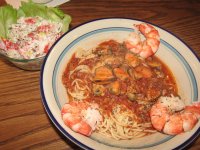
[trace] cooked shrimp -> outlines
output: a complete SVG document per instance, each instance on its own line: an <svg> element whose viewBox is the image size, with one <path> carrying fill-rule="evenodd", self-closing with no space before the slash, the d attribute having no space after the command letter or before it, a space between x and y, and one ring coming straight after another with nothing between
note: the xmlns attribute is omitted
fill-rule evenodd
<svg viewBox="0 0 200 150"><path fill-rule="evenodd" d="M74 131L84 135L89 136L91 135L92 131L94 131L97 125L101 120L102 122L102 116L101 116L99 111L98 110L98 105L93 103L94 104L90 104L90 105L82 101L78 101L80 102L74 102L66 103L61 110L62 118L65 124L66 125Z"/></svg>
<svg viewBox="0 0 200 150"><path fill-rule="evenodd" d="M186 132L194 128L200 117L200 103L196 103L192 105L188 106L185 106L182 100L177 97L172 97L161 97L157 103L151 108L150 115L152 124L155 129L166 134L172 135L176 135L181 133Z"/></svg>
<svg viewBox="0 0 200 150"><path fill-rule="evenodd" d="M140 35L136 32L132 32L129 36L125 42L127 48L134 53L139 54L141 57L146 58L154 54L158 50L160 43L160 37L158 31L152 26L148 24L142 23L143 24L135 25L134 25L138 31L143 34L146 39L142 41Z"/></svg>

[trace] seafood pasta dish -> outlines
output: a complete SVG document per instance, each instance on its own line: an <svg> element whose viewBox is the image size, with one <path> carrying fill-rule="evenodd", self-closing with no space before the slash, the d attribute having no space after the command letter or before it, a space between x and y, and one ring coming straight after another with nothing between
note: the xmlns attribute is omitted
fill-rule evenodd
<svg viewBox="0 0 200 150"><path fill-rule="evenodd" d="M94 48L87 51L76 51L72 56L63 73L62 80L69 98L69 100L62 108L61 113L64 124L74 131L86 136L90 136L94 132L98 133L117 140L127 140L141 137L160 132L164 134L175 135L191 130L196 124L200 116L200 104L196 103L186 106L178 93L177 85L172 73L165 63L154 55L158 49L160 44L160 39L159 32L151 25L142 23L134 26L135 30L122 42L117 41L112 39L103 41Z"/></svg>

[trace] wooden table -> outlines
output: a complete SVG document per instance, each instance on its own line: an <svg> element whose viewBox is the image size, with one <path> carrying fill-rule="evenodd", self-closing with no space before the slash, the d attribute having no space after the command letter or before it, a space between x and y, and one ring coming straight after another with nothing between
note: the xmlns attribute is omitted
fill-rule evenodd
<svg viewBox="0 0 200 150"><path fill-rule="evenodd" d="M0 149L75 149L79 149L76 145L59 133L59 132L54 126L48 117L43 107L41 100L39 83L40 73L39 71L25 71L17 68L6 60L0 59ZM194 51L199 58L200 56L200 2L196 0L162 0L156 0L152 1L148 0L84 0L71 0L71 1L60 6L59 7L66 13L70 14L72 18L71 28L75 27L80 24L93 19L109 17L122 17L140 19L145 20L158 25L172 32L186 42ZM193 150L200 149L200 137L187 149ZM0 6L6 3L1 1Z"/></svg>

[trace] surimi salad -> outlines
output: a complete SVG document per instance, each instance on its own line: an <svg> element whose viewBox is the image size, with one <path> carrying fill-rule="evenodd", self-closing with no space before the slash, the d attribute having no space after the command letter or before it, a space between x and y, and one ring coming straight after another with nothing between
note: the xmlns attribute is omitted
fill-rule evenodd
<svg viewBox="0 0 200 150"><path fill-rule="evenodd" d="M16 24L12 24L9 29L8 35L8 39L2 39L2 44L0 45L4 46L1 48L8 57L18 59L34 59L34 58L46 55L49 49L52 45L62 34L62 23L56 22L52 22L54 21L44 19L38 16L36 17L22 17L18 19Z"/></svg>
<svg viewBox="0 0 200 150"><path fill-rule="evenodd" d="M30 1L28 2L21 2L21 6L17 9L13 8L11 5L7 5L0 7L0 53L10 58L19 59L26 59L28 60L41 57L46 55L50 48L53 44L62 34L68 30L71 21L71 17L63 12L63 11L56 7L48 7L42 4L37 4Z"/></svg>

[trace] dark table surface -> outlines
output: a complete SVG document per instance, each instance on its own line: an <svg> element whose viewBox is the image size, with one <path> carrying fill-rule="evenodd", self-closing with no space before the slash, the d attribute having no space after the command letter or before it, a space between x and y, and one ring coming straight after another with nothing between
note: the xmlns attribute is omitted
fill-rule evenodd
<svg viewBox="0 0 200 150"><path fill-rule="evenodd" d="M4 59L0 58L0 149L75 149L79 149L76 145L59 133L59 132L50 121L44 109L41 101L39 85L40 71L26 71L19 69ZM72 16L72 22L70 27L71 29L83 23L94 19L110 17L121 17L145 20L161 27L173 33L187 43L194 51L199 59L200 57L200 1L196 0L73 0L59 6L60 9ZM193 150L200 149L200 137L187 149ZM5 4L5 1L0 1L1 6Z"/></svg>

